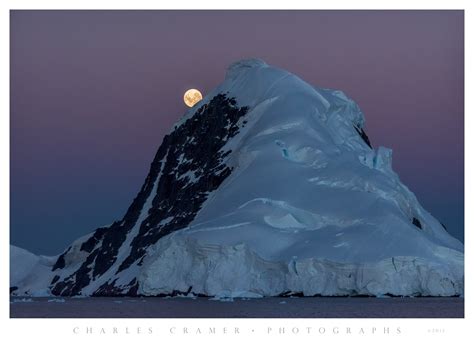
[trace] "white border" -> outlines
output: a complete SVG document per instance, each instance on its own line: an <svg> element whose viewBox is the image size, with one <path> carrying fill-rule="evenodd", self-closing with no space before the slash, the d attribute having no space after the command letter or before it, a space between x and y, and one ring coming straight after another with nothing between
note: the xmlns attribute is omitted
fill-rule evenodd
<svg viewBox="0 0 474 343"><path fill-rule="evenodd" d="M472 275L466 267L465 289L466 319L284 319L96 319L9 319L8 279L9 261L9 67L9 9L196 9L196 1L185 0L159 3L155 1L136 0L132 1L117 0L112 2L94 0L70 1L28 1L2 1L0 15L0 35L2 50L0 60L2 80L0 96L2 109L0 120L0 152L2 164L0 171L0 189L2 190L0 200L1 239L0 258L0 299L1 315L0 336L3 343L15 340L30 342L62 342L66 339L72 342L113 340L118 342L136 340L148 342L193 340L194 341L223 341L236 342L248 338L255 340L271 340L276 343L291 340L314 342L323 339L330 342L345 339L360 341L374 341L400 339L428 339L432 342L446 342L446 339L454 338L464 342L469 336L469 323L472 318ZM468 62L474 60L472 40L473 1L403 0L386 2L362 0L356 1L328 1L320 2L295 0L289 1L270 1L242 0L235 2L200 0L199 9L392 9L465 9L465 95L472 94L473 71ZM472 175L472 156L467 153L471 151L472 139L466 133L474 132L473 122L471 118L472 100L466 95L465 102L465 175ZM470 248L472 241L469 227L472 222L471 199L474 184L470 177L465 177L465 246ZM185 326L191 331L197 327L203 328L214 327L221 332L214 335L171 333L173 326L180 333ZM305 334L306 327L325 328L326 334ZM401 334L382 335L383 327L401 328ZM101 327L110 332L112 327L116 327L123 332L119 334L100 334ZM468 248L465 255L465 266L472 266L472 259ZM241 329L241 335L231 334L231 328L237 326ZM341 334L347 326L353 328L351 335ZM93 334L84 334L87 327L91 327L97 332ZM279 327L286 327L286 334L277 334ZM299 334L290 333L295 326L301 330ZM331 333L334 327L339 328L340 334ZM142 334L133 333L139 326L142 330ZM365 328L365 334L355 333L361 328ZM74 327L78 327L81 333L73 334ZM377 328L378 333L371 334L371 327ZM222 333L223 327L227 328L228 334ZM130 334L123 333L128 326ZM268 328L272 328L272 334L267 334ZM154 334L147 333L150 326ZM432 333L427 330L438 330Z"/></svg>

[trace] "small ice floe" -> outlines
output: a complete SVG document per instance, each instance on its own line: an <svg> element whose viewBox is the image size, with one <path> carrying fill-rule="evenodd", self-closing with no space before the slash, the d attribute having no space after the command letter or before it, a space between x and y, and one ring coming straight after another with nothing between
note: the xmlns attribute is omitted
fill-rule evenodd
<svg viewBox="0 0 474 343"><path fill-rule="evenodd" d="M286 304L286 301L280 301L279 304Z"/></svg>
<svg viewBox="0 0 474 343"><path fill-rule="evenodd" d="M114 303L120 304L124 302L120 300L116 300L115 299Z"/></svg>
<svg viewBox="0 0 474 343"><path fill-rule="evenodd" d="M225 302L233 302L234 300L234 298L230 297L222 297L216 296L214 297L209 299L209 300Z"/></svg>
<svg viewBox="0 0 474 343"><path fill-rule="evenodd" d="M186 294L179 294L174 297L171 298L184 298L193 299L197 299L197 296L196 295L192 293L187 293L189 294L184 295Z"/></svg>
<svg viewBox="0 0 474 343"><path fill-rule="evenodd" d="M51 298L53 299L49 299L48 302L52 302L63 303L65 302L65 299L61 298Z"/></svg>
<svg viewBox="0 0 474 343"><path fill-rule="evenodd" d="M18 299L13 299L13 302L16 303L29 302L33 302L33 299L31 298L22 298Z"/></svg>

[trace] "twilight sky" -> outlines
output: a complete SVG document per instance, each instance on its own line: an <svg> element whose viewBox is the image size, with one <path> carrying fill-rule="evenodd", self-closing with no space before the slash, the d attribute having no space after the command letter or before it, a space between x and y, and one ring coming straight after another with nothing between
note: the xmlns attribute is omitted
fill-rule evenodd
<svg viewBox="0 0 474 343"><path fill-rule="evenodd" d="M142 185L150 164L163 137L186 109L182 100L184 90L197 87L205 94L223 80L227 65L241 58L258 57L273 65L287 69L313 85L342 90L359 104L366 117L366 130L373 144L393 148L393 168L426 209L447 226L449 232L464 241L464 16L461 11L11 11L11 243L40 254L58 254L78 237L121 218Z"/></svg>

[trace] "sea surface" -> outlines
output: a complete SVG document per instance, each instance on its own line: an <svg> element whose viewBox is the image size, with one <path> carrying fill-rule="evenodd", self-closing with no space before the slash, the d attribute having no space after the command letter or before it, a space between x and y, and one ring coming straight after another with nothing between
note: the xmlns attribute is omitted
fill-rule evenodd
<svg viewBox="0 0 474 343"><path fill-rule="evenodd" d="M199 297L139 297L135 298L121 297L96 297L76 298L58 297L50 298L10 297L10 318L17 318L464 318L464 298L420 297L413 298L401 297L378 298L367 297L280 297L253 299L219 299Z"/></svg>

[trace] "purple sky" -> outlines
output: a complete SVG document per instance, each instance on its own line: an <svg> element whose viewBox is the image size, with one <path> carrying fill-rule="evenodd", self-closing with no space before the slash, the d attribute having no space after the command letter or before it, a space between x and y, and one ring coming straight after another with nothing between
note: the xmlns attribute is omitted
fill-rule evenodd
<svg viewBox="0 0 474 343"><path fill-rule="evenodd" d="M455 237L464 240L464 16L462 11L113 11L12 11L11 16L11 243L38 253L57 254L78 237L121 218L141 186L153 157L164 135L186 110L181 97L187 88L199 88L204 94L221 82L230 63L241 58L260 57L268 63L288 70L314 85L342 90L359 104L366 116L366 130L373 144L393 148L394 169L427 210L443 222Z"/></svg>

